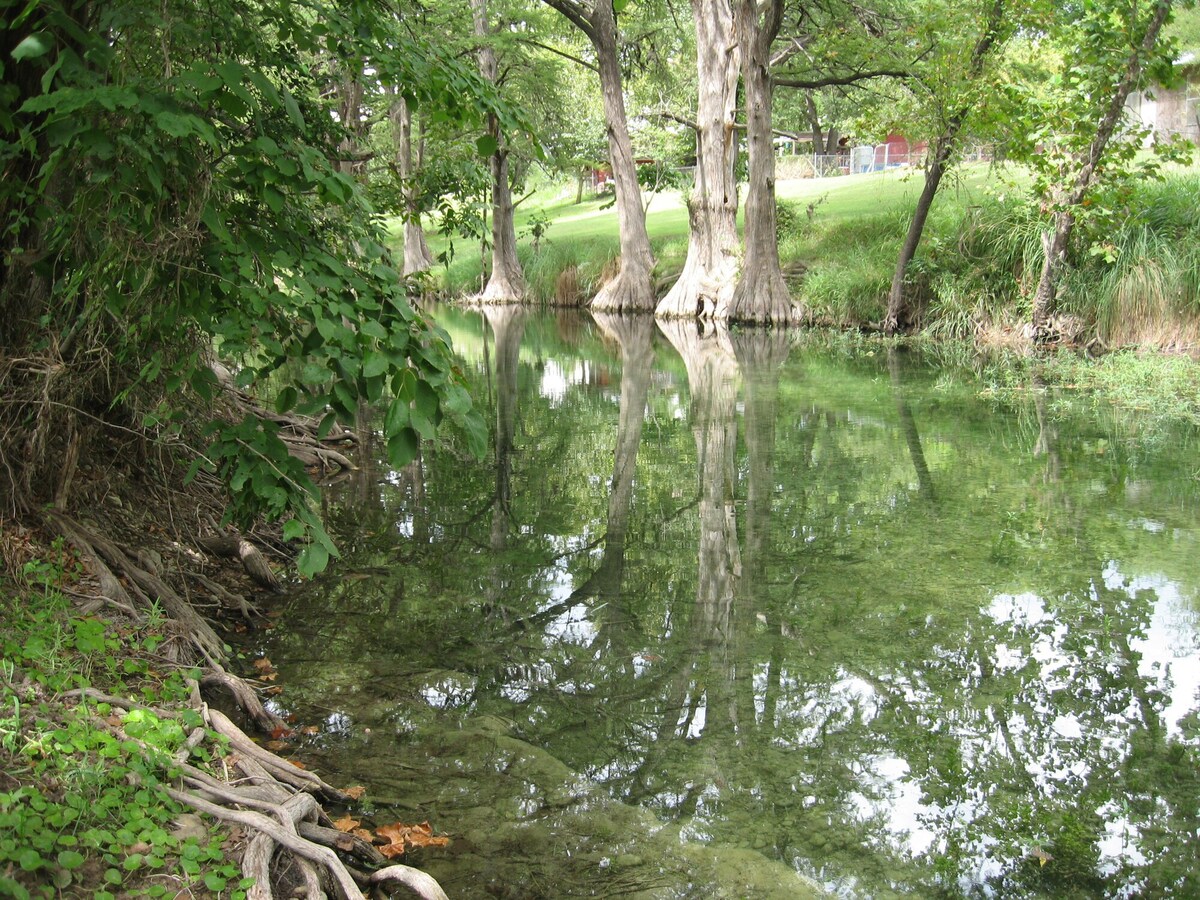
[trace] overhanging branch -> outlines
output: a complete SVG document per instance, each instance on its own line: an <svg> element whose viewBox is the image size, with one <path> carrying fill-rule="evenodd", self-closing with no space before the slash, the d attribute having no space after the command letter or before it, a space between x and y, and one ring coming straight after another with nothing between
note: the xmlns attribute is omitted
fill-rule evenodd
<svg viewBox="0 0 1200 900"><path fill-rule="evenodd" d="M791 78L784 76L775 78L774 82L777 87L783 87L801 89L815 89L839 86L849 86L864 81L879 78L888 78L906 79L912 77L912 72L905 69L879 69L812 79Z"/></svg>

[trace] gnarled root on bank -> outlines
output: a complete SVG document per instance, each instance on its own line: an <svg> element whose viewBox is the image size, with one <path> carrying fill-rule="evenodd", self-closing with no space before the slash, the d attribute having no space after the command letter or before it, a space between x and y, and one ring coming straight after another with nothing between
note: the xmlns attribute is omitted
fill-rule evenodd
<svg viewBox="0 0 1200 900"><path fill-rule="evenodd" d="M343 900L361 900L364 890L399 882L423 900L449 900L434 878L409 866L390 864L369 842L329 827L330 821L314 795L345 800L348 796L309 771L300 769L254 743L218 710L205 710L208 727L228 739L235 765L244 778L230 784L185 762L176 761L179 786L167 789L168 796L200 813L243 827L251 836L242 860L243 875L256 881L247 896L256 900L273 899L276 872L298 871L307 897L323 896L328 883ZM375 869L371 873L360 868L362 864ZM353 866L337 851L353 859Z"/></svg>
<svg viewBox="0 0 1200 900"><path fill-rule="evenodd" d="M201 713L207 728L196 728L175 758L161 760L174 782L165 792L176 801L202 815L242 827L248 838L242 860L243 877L255 879L248 896L257 900L300 894L311 897L332 896L355 900L401 886L424 900L447 900L434 878L411 867L394 865L366 840L335 830L320 802L347 803L351 797L310 771L300 768L257 744L225 714L206 705L201 694L216 688L227 693L257 726L267 733L286 727L283 721L265 707L251 683L224 669L225 648L218 635L187 599L189 580L213 597L222 594L208 578L167 572L157 554L127 552L97 526L85 525L53 509L43 514L46 526L75 548L101 603L111 605L135 621L144 621L155 606L167 616L166 632L173 636L160 648L173 662L200 665L200 679L191 683L191 705ZM178 709L154 707L87 687L66 694L91 702L178 719ZM219 775L191 764L191 750L215 735L222 737L224 745L207 755L223 763ZM99 727L119 727L98 720Z"/></svg>

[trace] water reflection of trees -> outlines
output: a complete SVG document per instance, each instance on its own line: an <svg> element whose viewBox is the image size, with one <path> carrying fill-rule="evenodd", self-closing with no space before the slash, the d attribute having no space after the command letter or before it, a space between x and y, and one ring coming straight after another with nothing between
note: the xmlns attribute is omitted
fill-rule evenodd
<svg viewBox="0 0 1200 900"><path fill-rule="evenodd" d="M553 407L496 328L496 458L508 464L485 472L443 452L427 458L433 543L461 548L437 578L465 618L472 589L496 573L495 597L512 615L456 628L449 613L430 631L430 602L371 628L394 628L415 669L452 668L463 686L436 713L448 722L494 712L620 801L652 809L687 838L750 847L852 891L974 892L989 880L1002 895L1108 894L1127 884L1149 895L1195 891L1194 839L1172 840L1197 829L1197 762L1182 724L1197 718L1163 719L1166 674L1145 669L1142 645L1162 598L1122 572L1111 554L1130 540L1081 489L1050 408L1037 406L1037 429L1020 434L1012 456L946 429L963 421L950 410L935 426L908 369L893 357L855 404L831 402L798 360L779 381L789 345L781 332L700 332L693 322L664 328L688 383L650 380L653 333L644 320L602 319L598 325L621 350L620 398L607 395L597 379L577 389L592 405ZM469 499L495 486L493 517L462 523ZM497 513L503 513L505 546L492 545ZM518 405L526 436L516 448L512 436ZM536 450L575 447L561 458Z"/></svg>

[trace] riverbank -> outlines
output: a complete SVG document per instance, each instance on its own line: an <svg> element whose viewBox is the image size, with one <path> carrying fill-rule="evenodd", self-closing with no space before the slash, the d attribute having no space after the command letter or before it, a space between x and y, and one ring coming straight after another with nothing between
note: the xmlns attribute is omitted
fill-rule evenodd
<svg viewBox="0 0 1200 900"><path fill-rule="evenodd" d="M324 892L356 898L376 884L411 883L423 897L445 897L430 878L395 861L406 851L405 839L397 845L326 814L354 809L363 787L334 788L292 754L295 738L307 725L281 716L271 699L283 688L268 660L243 657L230 647L234 636L269 632L279 584L291 581L295 555L276 527L264 526L239 534L217 528L227 500L218 482L204 474L189 480L173 445L156 444L151 435L112 430L91 446L108 452L81 462L71 478L70 502L0 520L0 896L23 897L264 897Z"/></svg>
<svg viewBox="0 0 1200 900"><path fill-rule="evenodd" d="M1104 225L1082 231L1060 293L1057 327L1063 343L1088 345L1096 352L1131 347L1193 352L1200 344L1200 172L1194 168L1170 170L1161 181L1147 181L1102 201L1114 207ZM964 168L938 195L910 276L917 309L915 333L935 338L962 338L991 343L1021 343L1041 262L1040 220L1023 171L979 165ZM897 255L921 184L920 172L893 172L822 179L780 180L777 189L780 211L780 255L796 301L806 308L810 322L852 329L872 329L882 320ZM517 212L520 251L533 303L582 306L615 271L617 244L615 213L599 198L576 204L547 191L536 195ZM687 212L680 194L669 193L652 197L646 222L657 260L656 283L663 292L682 268L687 246ZM477 291L481 268L478 248L455 239L451 264L433 269L434 283L448 296ZM449 240L439 235L432 242L435 254L450 249ZM535 247L530 224L548 220Z"/></svg>

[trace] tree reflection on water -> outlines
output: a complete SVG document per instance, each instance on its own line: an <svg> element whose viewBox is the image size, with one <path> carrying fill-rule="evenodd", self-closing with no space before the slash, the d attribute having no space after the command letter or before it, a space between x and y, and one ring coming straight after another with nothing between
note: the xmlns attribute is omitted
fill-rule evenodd
<svg viewBox="0 0 1200 900"><path fill-rule="evenodd" d="M1196 857L1200 819L1197 495L1178 475L1191 464L1190 434L1149 436L1050 401L1035 384L1027 406L1001 410L977 400L972 383L903 353L793 348L788 333L602 315L588 323L497 307L485 315L441 311L479 402L495 414L493 457L475 462L450 437L423 449L418 466L352 487L331 515L348 551L340 569L292 599L268 645L292 712L330 724L305 750L330 771L371 785L380 802L414 806L457 839L454 852L422 861L457 896L801 896L806 882L846 895L1187 896L1200 894Z"/></svg>

